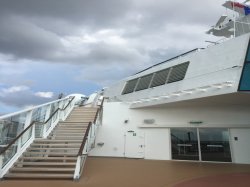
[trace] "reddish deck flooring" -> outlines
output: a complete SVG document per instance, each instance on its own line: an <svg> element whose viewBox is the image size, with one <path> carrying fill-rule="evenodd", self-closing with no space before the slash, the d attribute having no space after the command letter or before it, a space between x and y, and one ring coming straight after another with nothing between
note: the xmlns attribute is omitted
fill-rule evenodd
<svg viewBox="0 0 250 187"><path fill-rule="evenodd" d="M230 186L239 187L243 187L250 186L250 165L226 164L203 163L195 162L160 161L131 159L113 158L88 158L83 175L79 182L60 180L5 180L0 182L0 187L53 187L59 186L62 187L135 187L201 187L232 187Z"/></svg>
<svg viewBox="0 0 250 187"><path fill-rule="evenodd" d="M238 173L234 174L228 174L212 176L197 178L199 179L194 179L182 182L174 186L175 187L249 187L250 185L250 173Z"/></svg>

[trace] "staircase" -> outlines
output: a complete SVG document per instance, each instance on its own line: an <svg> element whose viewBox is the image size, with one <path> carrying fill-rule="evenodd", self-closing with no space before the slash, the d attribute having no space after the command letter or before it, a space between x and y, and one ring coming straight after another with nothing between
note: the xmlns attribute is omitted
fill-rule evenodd
<svg viewBox="0 0 250 187"><path fill-rule="evenodd" d="M95 118L97 112L97 108L91 107L75 107L64 122L59 122L55 128L46 139L36 139L18 160L4 177L6 179L18 178L33 179L45 178L48 179L73 179L77 158L77 154L81 145L86 130L89 122L93 122Z"/></svg>

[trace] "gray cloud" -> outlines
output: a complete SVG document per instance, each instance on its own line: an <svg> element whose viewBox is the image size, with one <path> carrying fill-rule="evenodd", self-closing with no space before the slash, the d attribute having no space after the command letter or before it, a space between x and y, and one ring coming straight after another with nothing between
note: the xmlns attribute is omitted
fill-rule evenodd
<svg viewBox="0 0 250 187"><path fill-rule="evenodd" d="M118 80L130 75L132 74L130 73L135 73L140 70L140 68L132 66L124 66L112 65L108 66L102 65L104 66L93 66L86 68L83 69L79 75L75 76L75 80L80 82L87 81L98 83L101 86L107 86L113 83L114 83L115 80Z"/></svg>
<svg viewBox="0 0 250 187"><path fill-rule="evenodd" d="M6 1L1 1L0 6L0 11L4 14L13 14L17 15L22 16L28 19L32 19L36 22L40 19L44 19L51 20L55 22L59 20L63 20L73 25L81 25L81 27L84 23L88 27L102 27L105 25L115 25L120 22L118 20L125 15L126 15L128 10L132 8L132 1L130 0L125 1L121 0L101 0L103 1L95 0L88 1L86 0L59 0L42 0L44 1L36 0L18 0L20 1L12 0Z"/></svg>
<svg viewBox="0 0 250 187"><path fill-rule="evenodd" d="M158 63L179 53L198 47L203 47L205 38L205 30L216 21L222 10L220 6L225 0L214 0L202 2L198 0L182 1L173 1L159 0L156 2L152 0L105 0L101 1L93 0L89 1L83 0L17 0L0 1L0 53L11 56L9 61L18 63L23 59L30 60L31 63L47 61L49 63L64 63L81 65L83 74L81 77L101 83L116 80L154 63ZM112 69L117 71L111 72Z"/></svg>
<svg viewBox="0 0 250 187"><path fill-rule="evenodd" d="M54 52L58 49L62 47L60 40L54 33L49 32L44 29L40 28L33 24L28 22L20 17L13 16L9 17L1 17L0 20L1 25L0 30L1 35L0 36L0 52L7 54L12 55L17 58L26 59L24 58L31 59L43 59L49 56L55 56Z"/></svg>

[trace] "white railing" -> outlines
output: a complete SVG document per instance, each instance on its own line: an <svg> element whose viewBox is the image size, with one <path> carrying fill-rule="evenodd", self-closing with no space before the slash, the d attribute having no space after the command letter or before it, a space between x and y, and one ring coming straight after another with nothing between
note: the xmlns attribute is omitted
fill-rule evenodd
<svg viewBox="0 0 250 187"><path fill-rule="evenodd" d="M0 128L1 126L0 135L0 178L2 178L14 163L30 145L34 140L36 138L46 138L60 120L65 120L68 115L74 107L74 97L68 97L66 98L57 100L41 105L37 106L24 110L10 114L5 115L0 117ZM40 132L38 133L36 132L36 127L40 125L41 128L37 128Z"/></svg>
<svg viewBox="0 0 250 187"><path fill-rule="evenodd" d="M83 139L83 141L78 153L77 158L77 160L74 175L74 180L79 180L80 177L84 167L85 161L86 163L87 156L89 152L93 147L95 140L96 133L97 127L97 125L93 123L90 122L86 131L86 133Z"/></svg>
<svg viewBox="0 0 250 187"><path fill-rule="evenodd" d="M86 163L87 156L89 152L93 147L94 149L96 135L98 128L98 126L100 126L102 122L102 117L103 105L105 98L102 96L100 96L95 100L94 105L95 106L99 106L99 107L96 114L94 122L89 122L89 124L84 137L80 148L77 156L77 160L74 175L74 180L79 180L80 177L84 167L85 161Z"/></svg>

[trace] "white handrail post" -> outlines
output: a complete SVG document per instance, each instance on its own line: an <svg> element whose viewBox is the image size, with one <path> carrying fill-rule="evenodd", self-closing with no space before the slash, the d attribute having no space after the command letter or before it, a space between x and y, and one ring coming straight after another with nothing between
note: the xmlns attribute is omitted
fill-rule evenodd
<svg viewBox="0 0 250 187"><path fill-rule="evenodd" d="M58 119L59 117L59 121L62 120L63 120L64 116L63 117L64 111L62 110L64 107L64 105L65 101L63 100L64 101L60 101L59 106L59 112L58 117L59 115Z"/></svg>
<svg viewBox="0 0 250 187"><path fill-rule="evenodd" d="M78 180L80 177L81 162L81 156L78 156L77 159L75 170L74 175L73 179L74 177L74 180Z"/></svg>
<svg viewBox="0 0 250 187"><path fill-rule="evenodd" d="M17 146L17 152L19 152L21 148L22 141L22 137L18 139Z"/></svg>
<svg viewBox="0 0 250 187"><path fill-rule="evenodd" d="M1 173L1 172L3 164L3 155L0 155L0 175Z"/></svg>

